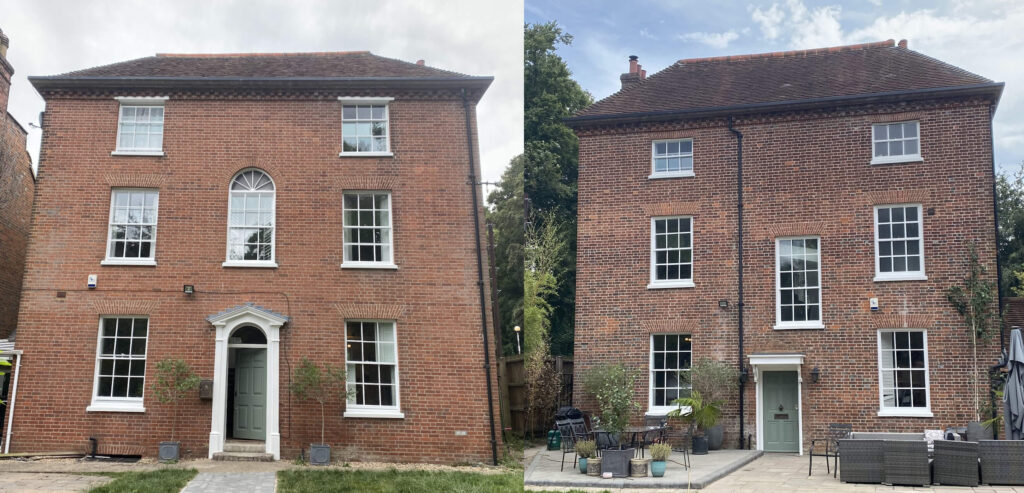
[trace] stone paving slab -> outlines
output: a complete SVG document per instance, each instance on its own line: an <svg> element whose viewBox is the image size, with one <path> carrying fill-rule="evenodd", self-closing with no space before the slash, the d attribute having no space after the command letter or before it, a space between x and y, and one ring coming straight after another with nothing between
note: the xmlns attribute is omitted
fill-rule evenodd
<svg viewBox="0 0 1024 493"><path fill-rule="evenodd" d="M585 475L573 466L573 454L566 455L564 470L561 470L562 451L542 451L537 453L524 474L524 482L525 486L584 488L597 488L601 491L605 490L634 489L655 490L701 489L760 457L764 452L748 450L718 450L702 456L690 455L691 468L687 469L682 464L683 458L681 454L675 453L670 457L665 476L661 478L648 477L642 478L619 478L607 479Z"/></svg>
<svg viewBox="0 0 1024 493"><path fill-rule="evenodd" d="M57 493L86 491L94 487L105 484L113 479L105 476L50 473L34 473L0 472L0 493Z"/></svg>
<svg viewBox="0 0 1024 493"><path fill-rule="evenodd" d="M187 484L181 493L213 493L234 492L257 493L274 493L276 489L276 472L266 472L230 473L221 473L201 472Z"/></svg>

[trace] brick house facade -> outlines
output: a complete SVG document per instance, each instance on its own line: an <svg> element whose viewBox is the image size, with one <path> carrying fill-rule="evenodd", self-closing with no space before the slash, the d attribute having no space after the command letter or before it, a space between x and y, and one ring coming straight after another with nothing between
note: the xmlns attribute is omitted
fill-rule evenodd
<svg viewBox="0 0 1024 493"><path fill-rule="evenodd" d="M491 462L497 398L488 403L487 374L495 386L495 370L484 366L483 298L475 237L472 175L479 176L475 108L492 78L473 77L360 52L296 54L159 55L61 75L29 79L47 102L33 227L17 345L25 353L11 451L85 449L95 436L101 453L155 455L158 442L170 439L171 408L150 396L157 361L180 357L213 386L207 399L197 393L184 401L176 435L186 456L214 456L233 438L257 439L274 458L293 457L320 437L319 407L300 400L290 391L292 373L304 358L348 370L350 401L327 406L327 439L336 458L436 462Z"/></svg>
<svg viewBox="0 0 1024 493"><path fill-rule="evenodd" d="M11 337L17 324L19 298L21 294L22 281L35 183L31 167L31 159L26 149L27 132L7 111L11 80L15 70L7 58L8 38L0 30L0 113L3 117L0 127L0 193L0 339Z"/></svg>
<svg viewBox="0 0 1024 493"><path fill-rule="evenodd" d="M621 91L589 107L569 121L580 138L577 309L574 363L577 381L598 364L622 361L640 372L635 395L647 415L664 414L682 386L670 374L706 357L742 368L746 382L725 403L722 421L726 447L739 447L741 437L757 449L805 452L811 439L825 436L829 423L851 423L855 430L916 431L962 425L974 418L970 332L946 298L946 289L966 276L968 243L973 242L993 281L996 275L991 120L1003 86L910 50L892 41L827 49L680 61L649 79L633 57ZM979 345L979 377L999 357L997 341ZM742 244L739 238L738 159L742 159ZM593 401L578 387L574 395L581 408L594 409ZM738 311L740 300L738 251L742 251L742 323Z"/></svg>

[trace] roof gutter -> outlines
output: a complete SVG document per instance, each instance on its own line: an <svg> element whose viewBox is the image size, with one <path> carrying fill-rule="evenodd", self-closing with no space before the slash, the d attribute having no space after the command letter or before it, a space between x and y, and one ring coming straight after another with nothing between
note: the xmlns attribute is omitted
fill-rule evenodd
<svg viewBox="0 0 1024 493"><path fill-rule="evenodd" d="M772 111L793 111L852 105L909 101L934 98L982 95L994 97L993 108L997 106L1005 84L1001 82L988 83L959 86L906 90L853 95L833 96L795 100L743 104L680 110L672 110L605 115L590 115L571 117L563 120L569 127L580 128L590 126L666 121L671 120L716 117Z"/></svg>
<svg viewBox="0 0 1024 493"><path fill-rule="evenodd" d="M73 76L33 76L28 78L31 84L40 92L65 89L108 89L129 88L134 90L147 88L174 89L254 88L319 89L377 89L381 88L436 89L457 89L486 90L493 81L493 77L297 77L160 77L104 76L77 77Z"/></svg>

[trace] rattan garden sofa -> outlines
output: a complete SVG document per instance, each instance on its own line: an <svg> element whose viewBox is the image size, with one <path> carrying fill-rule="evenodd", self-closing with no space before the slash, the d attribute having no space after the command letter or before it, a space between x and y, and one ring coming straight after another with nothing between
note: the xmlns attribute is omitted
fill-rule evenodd
<svg viewBox="0 0 1024 493"><path fill-rule="evenodd" d="M981 483L1000 485L1024 485L1024 441L1016 440L982 440L978 442L979 455L981 463Z"/></svg>
<svg viewBox="0 0 1024 493"><path fill-rule="evenodd" d="M884 463L882 470L883 483L895 485L916 485L924 486L932 484L931 460L929 459L928 444L924 439L919 441L897 440L883 440L883 451Z"/></svg>
<svg viewBox="0 0 1024 493"><path fill-rule="evenodd" d="M842 482L853 483L881 483L883 478L883 440L863 439L838 439L840 466L839 477Z"/></svg>
<svg viewBox="0 0 1024 493"><path fill-rule="evenodd" d="M979 486L979 446L978 442L943 440L935 440L934 445L933 482L942 485L967 486Z"/></svg>

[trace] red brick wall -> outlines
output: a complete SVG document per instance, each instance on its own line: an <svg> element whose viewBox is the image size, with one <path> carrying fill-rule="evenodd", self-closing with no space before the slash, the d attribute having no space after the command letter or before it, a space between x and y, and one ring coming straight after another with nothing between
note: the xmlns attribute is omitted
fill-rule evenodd
<svg viewBox="0 0 1024 493"><path fill-rule="evenodd" d="M392 158L340 158L340 94L171 94L166 104L164 158L113 156L118 108L112 94L48 96L38 192L17 347L25 352L11 451L62 450L84 445L92 435L105 445L143 446L147 454L155 454L158 441L169 439L170 407L151 398L147 383L146 413L89 413L99 316L111 303L142 302L151 323L146 375L152 377L156 361L169 357L184 358L202 378L213 379L214 332L205 317L245 302L253 302L292 317L282 331L280 424L283 456L292 457L319 437L319 408L298 401L288 390L290 373L304 356L334 366L344 365L344 317L337 306L356 303L372 311L396 309L401 403L405 419L343 419L341 405L328 408L327 442L346 457L403 461L490 461L490 451L475 254L463 106L455 93L398 93L390 108ZM277 269L224 268L228 183L235 171L251 166L266 170L276 182ZM342 270L342 189L391 189L396 270ZM111 185L158 186L160 198L155 267L103 266ZM212 405L195 397L186 400L178 430L183 449L193 457L207 454ZM97 290L85 289L88 274L99 274ZM181 293L182 284L194 284L198 293L190 297Z"/></svg>
<svg viewBox="0 0 1024 493"><path fill-rule="evenodd" d="M964 424L974 416L970 380L970 336L962 321L946 299L945 290L966 275L966 242L974 241L993 281L996 273L992 196L993 178L988 103L977 99L898 106L875 106L820 113L794 113L737 119L736 128L744 133L744 226L745 366L751 353L798 352L806 355L803 367L803 428L805 443L824 434L829 422L853 423L855 430L916 431ZM646 411L649 335L652 331L693 333L693 358L709 357L737 365L736 142L721 119L580 130L577 316L575 355L577 382L596 364L621 360L642 372L635 393ZM903 325L927 329L932 418L879 418L877 329ZM820 235L824 330L775 331L775 237L794 234ZM874 282L873 204L919 202L924 208L923 235L927 281ZM693 214L694 288L648 290L650 215ZM919 119L924 162L870 166L872 122ZM695 177L649 180L651 139L693 137ZM736 397L729 399L723 417L727 445L737 446L739 411ZM745 433L756 433L754 378L745 388ZM979 347L979 366L992 365L998 353L997 341ZM584 408L595 409L579 385L575 396ZM879 297L880 310L872 314L867 303L870 297ZM820 383L811 383L810 370L821 369ZM729 309L718 308L718 300L730 300Z"/></svg>
<svg viewBox="0 0 1024 493"><path fill-rule="evenodd" d="M35 182L32 174L30 157L26 150L26 134L10 114L0 113L0 146L4 146L0 151L0 340L9 337L17 326L19 300L21 293Z"/></svg>

